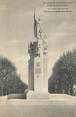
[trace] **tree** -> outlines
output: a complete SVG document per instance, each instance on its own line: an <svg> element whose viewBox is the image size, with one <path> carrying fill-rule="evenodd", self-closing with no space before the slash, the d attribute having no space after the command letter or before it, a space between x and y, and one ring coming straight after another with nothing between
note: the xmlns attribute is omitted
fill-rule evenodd
<svg viewBox="0 0 76 117"><path fill-rule="evenodd" d="M55 64L53 68L53 71L51 77L49 79L49 92L54 93L64 93L68 94L73 95L73 85L76 84L76 50L72 50L74 51L69 51L63 54Z"/></svg>
<svg viewBox="0 0 76 117"><path fill-rule="evenodd" d="M13 63L6 58L2 57L0 57L0 97L2 95L6 95L12 93L23 93L27 87L28 86L24 83L22 81L20 78L21 77L17 74L17 70Z"/></svg>

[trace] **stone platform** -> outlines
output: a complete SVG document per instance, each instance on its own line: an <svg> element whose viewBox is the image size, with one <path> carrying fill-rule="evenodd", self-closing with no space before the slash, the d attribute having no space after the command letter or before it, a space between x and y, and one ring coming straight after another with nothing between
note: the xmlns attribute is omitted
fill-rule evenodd
<svg viewBox="0 0 76 117"><path fill-rule="evenodd" d="M27 99L40 99L38 100L43 99L41 100L46 99L48 100L50 98L50 94L48 93L38 93L31 91L30 90L27 94Z"/></svg>
<svg viewBox="0 0 76 117"><path fill-rule="evenodd" d="M62 94L51 94L49 99L27 99L29 100L21 99L11 99L7 100L7 97L3 97L3 99L0 98L0 117L76 117L76 97L74 97Z"/></svg>

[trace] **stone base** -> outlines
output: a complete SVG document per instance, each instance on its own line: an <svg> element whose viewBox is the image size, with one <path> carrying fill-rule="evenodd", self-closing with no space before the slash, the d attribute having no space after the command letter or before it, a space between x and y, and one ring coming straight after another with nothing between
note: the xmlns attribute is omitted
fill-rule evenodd
<svg viewBox="0 0 76 117"><path fill-rule="evenodd" d="M50 94L48 93L37 93L33 91L29 91L27 94L27 99L49 99L50 98Z"/></svg>

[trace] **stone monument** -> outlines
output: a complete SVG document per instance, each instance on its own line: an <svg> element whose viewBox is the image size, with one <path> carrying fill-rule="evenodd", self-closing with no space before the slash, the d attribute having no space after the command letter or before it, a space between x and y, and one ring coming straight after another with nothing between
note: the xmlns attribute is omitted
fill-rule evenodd
<svg viewBox="0 0 76 117"><path fill-rule="evenodd" d="M37 19L35 13L34 14L34 35L35 41L34 41L29 44L28 51L30 58L28 62L28 88L27 99L44 99L49 98L48 88L48 84L47 71L48 71L47 69L48 65L47 67L48 64L47 63L48 49L47 38L43 33L40 23L40 19Z"/></svg>

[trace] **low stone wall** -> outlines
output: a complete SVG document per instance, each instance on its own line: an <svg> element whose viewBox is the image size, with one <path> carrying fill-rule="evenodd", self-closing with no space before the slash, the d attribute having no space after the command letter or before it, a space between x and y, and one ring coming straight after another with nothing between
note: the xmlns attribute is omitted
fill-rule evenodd
<svg viewBox="0 0 76 117"><path fill-rule="evenodd" d="M26 99L26 94L9 94L8 96L7 94L7 99Z"/></svg>

